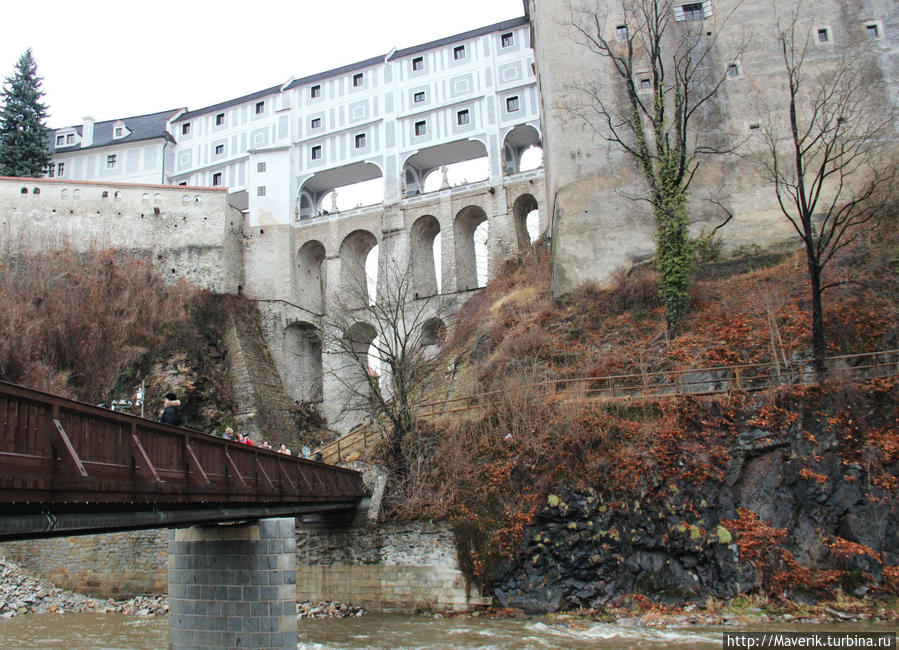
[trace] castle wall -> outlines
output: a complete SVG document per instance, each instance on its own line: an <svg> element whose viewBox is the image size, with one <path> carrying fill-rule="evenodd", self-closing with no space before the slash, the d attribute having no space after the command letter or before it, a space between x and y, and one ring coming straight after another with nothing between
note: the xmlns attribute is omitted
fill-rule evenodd
<svg viewBox="0 0 899 650"><path fill-rule="evenodd" d="M553 234L553 291L557 296L588 280L608 285L616 269L653 257L653 217L645 200L646 186L632 158L591 131L570 109L584 97L574 89L586 79L596 80L609 101L623 101L623 95L615 95L621 84L607 62L580 44L567 9L560 3L530 0L535 56L541 100L545 174ZM725 219L724 212L709 201L718 198L735 216L719 233L725 250L758 245L772 247L798 244L794 231L780 212L772 186L761 179L759 167L752 159L766 150L761 127L768 118L785 109L786 91L782 60L776 36L776 23L769 5L731 0L710 0L712 16L700 22L708 37L718 38L717 53L707 64L710 70L724 71L731 62L738 62L740 75L725 80L718 95L694 120L693 125L701 140L722 147L737 147L739 154L704 157L689 192L693 218L692 235L708 232ZM894 106L898 100L897 68L899 29L894 5L886 0L869 0L854 3L826 0L807 5L802 27L812 36L807 61L809 72L845 54L871 56L871 94ZM624 19L610 12L606 24L607 35L614 42L616 26ZM688 25L671 20L668 33L675 39ZM878 23L881 36L873 39L865 26ZM817 42L817 30L827 28L831 41Z"/></svg>
<svg viewBox="0 0 899 650"><path fill-rule="evenodd" d="M40 179L0 178L0 230L3 254L31 253L70 248L81 253L112 248L146 257L166 278L183 278L202 287L221 293L236 293L243 282L242 214L228 205L226 191L200 188Z"/></svg>

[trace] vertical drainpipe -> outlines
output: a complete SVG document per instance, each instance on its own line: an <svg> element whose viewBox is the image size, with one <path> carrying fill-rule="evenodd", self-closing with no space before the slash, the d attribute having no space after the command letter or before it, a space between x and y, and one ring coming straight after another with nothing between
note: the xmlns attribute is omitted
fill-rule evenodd
<svg viewBox="0 0 899 650"><path fill-rule="evenodd" d="M162 150L162 158L161 165L162 169L161 176L161 180L160 184L165 185L165 152L167 144L167 140L164 139Z"/></svg>

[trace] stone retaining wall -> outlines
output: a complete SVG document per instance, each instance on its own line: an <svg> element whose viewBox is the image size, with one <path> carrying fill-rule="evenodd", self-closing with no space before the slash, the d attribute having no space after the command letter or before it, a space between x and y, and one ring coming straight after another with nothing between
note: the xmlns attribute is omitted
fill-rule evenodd
<svg viewBox="0 0 899 650"><path fill-rule="evenodd" d="M122 599L147 594L166 594L168 581L167 550L168 530L157 530L128 532L0 543L0 555L65 589L96 597Z"/></svg>
<svg viewBox="0 0 899 650"><path fill-rule="evenodd" d="M492 599L482 597L476 586L468 583L459 568L452 530L446 523L412 522L401 524L336 527L300 525L297 531L297 599L305 601L341 600L376 611L407 611L423 609L464 611L480 605L489 605ZM122 599L144 594L164 594L168 587L168 530L156 530L0 543L0 555L66 589L97 597Z"/></svg>

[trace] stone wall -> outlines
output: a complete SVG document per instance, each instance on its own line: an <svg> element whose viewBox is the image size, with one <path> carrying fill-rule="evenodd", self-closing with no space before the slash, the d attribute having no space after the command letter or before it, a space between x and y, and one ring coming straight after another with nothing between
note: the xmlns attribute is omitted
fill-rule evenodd
<svg viewBox="0 0 899 650"><path fill-rule="evenodd" d="M474 585L468 584L458 565L452 529L445 523L411 522L406 524L348 527L330 527L318 525L299 525L296 537L297 598L306 601L341 600L376 611L411 611L416 608L460 611L492 603L491 597L483 597ZM136 595L166 593L168 584L168 552L169 530L156 530L0 543L0 555L64 588L97 597L128 598Z"/></svg>
<svg viewBox="0 0 899 650"><path fill-rule="evenodd" d="M157 530L128 532L12 542L0 543L0 555L65 589L92 596L124 599L143 594L162 594L167 592L167 550L168 530Z"/></svg>
<svg viewBox="0 0 899 650"><path fill-rule="evenodd" d="M593 131L576 114L578 102L596 103L576 88L595 79L608 105L622 106L623 96L615 94L621 83L608 60L591 53L573 26L568 3L528 0L541 100L546 188L553 240L553 293L560 296L587 280L608 286L618 268L627 268L654 255L653 218L647 202L638 199L647 196L646 185L634 159ZM739 75L725 80L718 93L694 118L691 137L722 150L736 146L740 155L704 156L690 187L691 235L707 233L724 220L724 213L712 200L719 200L735 216L719 233L725 252L750 246L777 247L798 245L795 232L780 211L773 188L760 177L760 166L751 160L767 150L762 128L769 119L785 119L785 80L774 12L764 3L713 0L711 16L701 21L671 22L666 32L670 40L701 26L704 38L714 38L716 50L704 65L722 75L732 61L738 63ZM854 2L824 0L805 7L801 28L811 36L806 65L810 72L846 53L871 56L872 95L895 107L899 90L896 61L899 49L895 7L886 0ZM573 7L596 7L607 37L615 44L617 25L626 23L618 3L574 1ZM880 21L881 37L872 39L864 26ZM817 29L828 28L831 41L819 43ZM791 5L777 6L785 15Z"/></svg>
<svg viewBox="0 0 899 650"><path fill-rule="evenodd" d="M466 611L478 606L491 604L492 598L482 596L478 588L466 580L459 567L453 533L449 525L442 522L408 522L410 523L348 528L330 528L315 526L300 526L297 536L297 590L299 599L313 601L338 599L379 611L411 611L417 608L440 610Z"/></svg>
<svg viewBox="0 0 899 650"><path fill-rule="evenodd" d="M228 204L227 193L219 188L201 188L42 179L0 178L0 232L4 254L44 252L68 247L80 252L111 248L145 257L167 278L183 278L204 288L221 293L237 293L243 282L243 215Z"/></svg>

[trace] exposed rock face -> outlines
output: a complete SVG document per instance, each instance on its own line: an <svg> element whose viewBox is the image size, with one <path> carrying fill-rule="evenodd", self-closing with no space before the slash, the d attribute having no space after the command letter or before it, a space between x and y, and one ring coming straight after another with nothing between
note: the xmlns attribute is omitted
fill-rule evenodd
<svg viewBox="0 0 899 650"><path fill-rule="evenodd" d="M518 559L503 570L495 582L494 594L502 605L537 613L569 608L602 606L626 594L638 593L663 602L732 597L759 587L759 573L740 557L735 534L727 528L726 520L737 518L737 508L747 508L768 524L787 531L782 545L806 568L842 569L841 588L858 596L865 594L864 582L881 580L883 566L896 566L899 549L899 508L892 492L878 485L877 476L851 459L858 442L821 424L820 412L813 419L809 408L785 434L749 429L735 435L724 480L697 488L685 482L666 485L644 500L620 493L598 481L590 492L557 491L528 530ZM869 547L874 552L836 556L827 542L838 538ZM878 470L896 476L895 462ZM870 578L846 581L853 574ZM797 599L810 595L796 591Z"/></svg>

